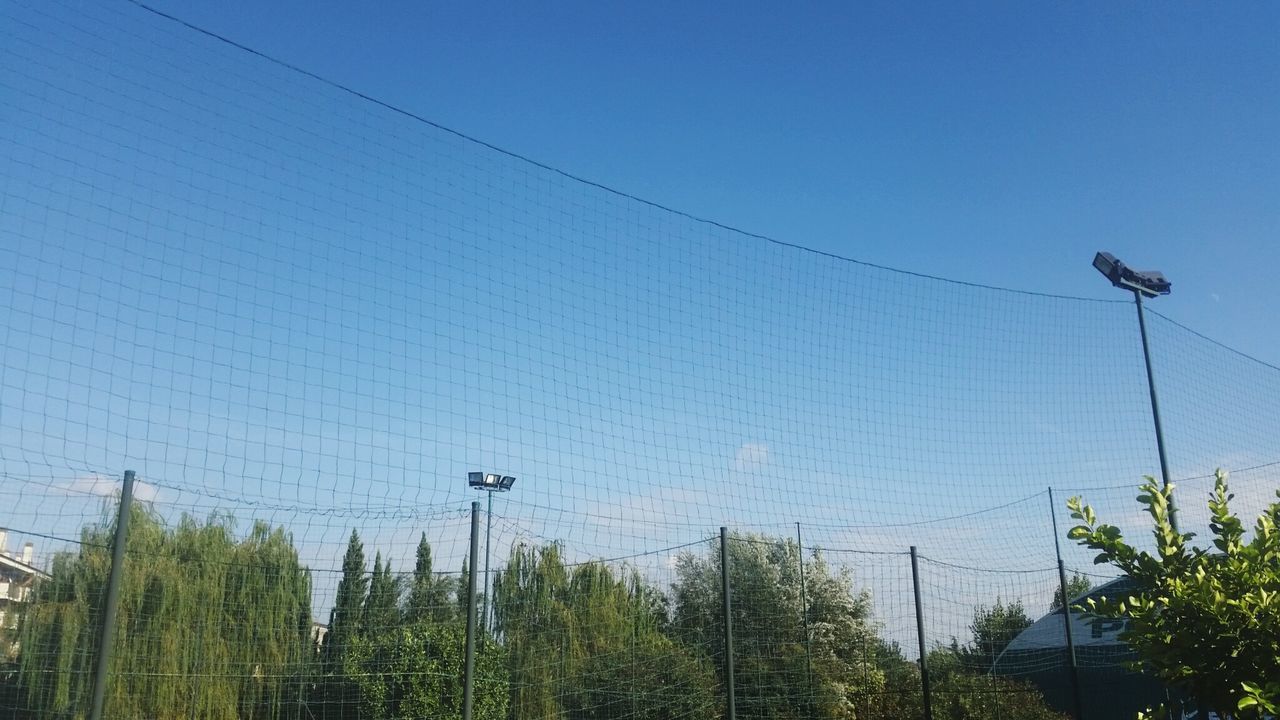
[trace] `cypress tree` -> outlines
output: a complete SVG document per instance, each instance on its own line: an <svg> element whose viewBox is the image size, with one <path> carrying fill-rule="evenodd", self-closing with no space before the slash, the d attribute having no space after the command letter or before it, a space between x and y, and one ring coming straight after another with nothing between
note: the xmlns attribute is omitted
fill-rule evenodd
<svg viewBox="0 0 1280 720"><path fill-rule="evenodd" d="M398 609L399 589L392 575L389 559L384 565L379 551L375 558L374 568L364 609L363 626L365 634L371 637L376 634L390 630L399 624L399 613Z"/></svg>
<svg viewBox="0 0 1280 720"><path fill-rule="evenodd" d="M337 591L323 650L324 664L324 676L318 688L321 716L335 720L357 717L358 691L345 675L348 656L355 650L362 635L363 608L370 580L365 573L363 546L357 531L353 530L343 559L343 572Z"/></svg>
<svg viewBox="0 0 1280 720"><path fill-rule="evenodd" d="M447 619L452 615L452 608L448 607L448 588L445 580L434 577L431 547L423 532L416 551L414 571L406 603L405 619L407 623L418 623L429 619L440 621Z"/></svg>
<svg viewBox="0 0 1280 720"><path fill-rule="evenodd" d="M331 612L329 630L325 638L325 658L332 664L338 664L361 626L363 605L369 581L365 573L363 546L357 531L353 528L343 560L343 574L338 586L334 606Z"/></svg>

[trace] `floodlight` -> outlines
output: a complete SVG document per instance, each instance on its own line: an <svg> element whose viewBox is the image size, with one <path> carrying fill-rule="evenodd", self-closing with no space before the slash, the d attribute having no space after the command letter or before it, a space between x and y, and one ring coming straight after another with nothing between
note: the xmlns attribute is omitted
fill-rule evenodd
<svg viewBox="0 0 1280 720"><path fill-rule="evenodd" d="M1170 294L1171 290L1171 283L1160 271L1138 271L1130 268L1112 254L1105 252L1097 252L1092 265L1115 286L1140 293L1148 297Z"/></svg>
<svg viewBox="0 0 1280 720"><path fill-rule="evenodd" d="M1150 400L1163 482L1167 488L1171 485L1170 475L1153 372L1143 304L1143 296L1151 298L1171 293L1171 283L1160 271L1139 271L1131 269L1113 255L1106 252L1097 252L1092 265L1115 286L1133 292L1136 305ZM1177 531L1176 509L1170 504L1170 522Z"/></svg>
<svg viewBox="0 0 1280 720"><path fill-rule="evenodd" d="M505 492L511 490L516 479L514 476L480 471L476 472L468 472L468 483L470 487L486 491L488 496L488 510L486 517L484 567L485 586L483 595L486 599L486 604L482 618L482 626L488 626L489 622L489 577L490 542L492 518L493 493L498 492Z"/></svg>

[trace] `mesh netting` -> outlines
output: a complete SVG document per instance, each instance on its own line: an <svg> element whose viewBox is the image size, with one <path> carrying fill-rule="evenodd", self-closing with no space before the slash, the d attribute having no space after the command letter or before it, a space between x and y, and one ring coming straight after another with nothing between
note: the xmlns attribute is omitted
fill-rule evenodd
<svg viewBox="0 0 1280 720"><path fill-rule="evenodd" d="M719 528L730 528L736 711L740 717L903 717L922 707L910 546L918 546L925 644L936 683L933 700L997 717L1036 717L1044 702L1066 710L1062 616L1051 613L1058 580L1050 500L1079 494L1143 543L1135 485L1159 469L1133 303L1070 298L972 285L868 265L734 230L571 177L296 70L130 3L70 4L14 1L0 18L0 524L6 528L0 705L14 714L84 713L88 707L121 473L139 473L106 708L113 717L394 717L457 713L462 704L468 573L477 571L476 717L711 718L727 712ZM1183 530L1205 533L1213 469L1229 469L1241 514L1256 514L1280 485L1280 372L1150 311L1148 322ZM1129 658L1105 628L1077 649L1087 682L1114 683ZM1064 544L1064 561L1083 589L1115 580L1082 549ZM516 475L512 491L485 498L466 482L469 471ZM482 503L481 556L469 558L471 501ZM1046 640L1013 647L1040 620Z"/></svg>

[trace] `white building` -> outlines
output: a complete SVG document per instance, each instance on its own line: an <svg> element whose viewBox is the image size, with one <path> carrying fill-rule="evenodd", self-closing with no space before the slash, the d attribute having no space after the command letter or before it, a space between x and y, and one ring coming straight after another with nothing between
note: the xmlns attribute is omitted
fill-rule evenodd
<svg viewBox="0 0 1280 720"><path fill-rule="evenodd" d="M8 532L0 528L0 659L9 654L13 649L11 632L16 624L16 606L26 601L35 582L39 579L46 579L50 577L35 566L34 545L30 541L24 544L20 553L8 553Z"/></svg>

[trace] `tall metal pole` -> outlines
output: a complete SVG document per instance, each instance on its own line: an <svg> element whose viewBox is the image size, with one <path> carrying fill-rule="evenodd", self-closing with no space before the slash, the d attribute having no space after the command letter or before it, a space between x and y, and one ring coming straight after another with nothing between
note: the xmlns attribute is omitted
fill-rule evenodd
<svg viewBox="0 0 1280 720"><path fill-rule="evenodd" d="M1081 686L1071 620L1070 598L1068 594L1068 586L1059 538L1059 529L1052 487L1048 487L1048 493L1051 511L1060 586L1060 595L1063 608L1063 614L1069 675L1072 688L1075 713L1075 720L1084 720Z"/></svg>
<svg viewBox="0 0 1280 720"><path fill-rule="evenodd" d="M485 603L480 626L488 631L490 624L490 596L489 592L490 584L489 566L490 556L490 540L492 516L492 505L493 491L488 489L487 494L488 498L486 516L485 545L484 588L484 596Z"/></svg>
<svg viewBox="0 0 1280 720"><path fill-rule="evenodd" d="M112 561L108 581L92 693L90 720L101 720L104 707L105 695L118 606L119 590L123 572L135 474L133 470L126 470L124 475L112 550Z"/></svg>
<svg viewBox="0 0 1280 720"><path fill-rule="evenodd" d="M470 537L470 564L468 572L468 599L466 629L465 660L463 697L462 720L472 720L475 654L475 645L477 630L477 602L476 591L477 561L478 552L480 503L473 500Z"/></svg>
<svg viewBox="0 0 1280 720"><path fill-rule="evenodd" d="M912 570L919 653L919 659L925 720L933 720L931 697L931 687L927 664L927 656L921 596L921 590L917 546L910 546L910 553Z"/></svg>
<svg viewBox="0 0 1280 720"><path fill-rule="evenodd" d="M724 633L727 703L727 720L736 720L734 663L731 595L730 591L728 537L727 527L720 527L721 553L722 601L724 616Z"/></svg>
<svg viewBox="0 0 1280 720"><path fill-rule="evenodd" d="M1163 484L1167 491L1172 482L1168 464L1157 394L1153 373L1145 320L1145 313L1141 292L1135 289L1133 292L1137 309L1144 359L1157 444ZM1169 511L1171 524L1175 532L1178 532L1177 512L1171 501Z"/></svg>
<svg viewBox="0 0 1280 720"><path fill-rule="evenodd" d="M806 679L809 696L807 702L810 708L814 700L811 666L811 636L809 626L809 617L806 593L806 579L800 521L796 523L800 578L800 594L806 654Z"/></svg>

